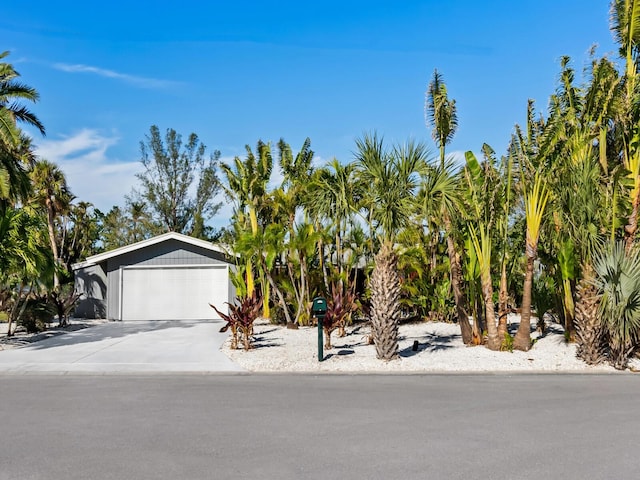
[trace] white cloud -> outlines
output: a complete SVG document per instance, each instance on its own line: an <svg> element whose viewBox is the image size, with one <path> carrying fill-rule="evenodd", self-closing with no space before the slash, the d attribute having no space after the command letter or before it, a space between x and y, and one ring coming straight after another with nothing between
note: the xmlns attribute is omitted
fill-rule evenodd
<svg viewBox="0 0 640 480"><path fill-rule="evenodd" d="M105 212L115 205L123 205L125 195L129 194L137 181L135 175L143 169L139 161L129 161L123 162L110 156L108 152L109 147L116 145L119 139L114 135L109 136L92 129L84 129L74 134L51 140L43 140L36 148L36 154L59 165L65 174L72 192L79 200L91 202L97 208Z"/></svg>
<svg viewBox="0 0 640 480"><path fill-rule="evenodd" d="M98 67L81 64L73 64L57 63L52 66L58 70L70 73L89 73L108 78L116 79L141 88L147 88L156 89L176 86L179 82L139 76L118 72L111 70Z"/></svg>

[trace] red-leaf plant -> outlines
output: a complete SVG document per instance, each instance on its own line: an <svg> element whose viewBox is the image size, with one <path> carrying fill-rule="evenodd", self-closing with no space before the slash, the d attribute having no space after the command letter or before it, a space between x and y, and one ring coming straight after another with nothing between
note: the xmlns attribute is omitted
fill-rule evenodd
<svg viewBox="0 0 640 480"><path fill-rule="evenodd" d="M251 296L239 298L237 305L233 305L226 302L229 307L229 315L225 314L219 310L214 305L209 304L220 316L224 320L227 322L227 326L231 328L232 337L231 348L236 350L238 347L239 334L241 335L245 350L251 349L250 338L253 332L253 323L260 315L262 308L263 301L261 296L259 297L255 291Z"/></svg>
<svg viewBox="0 0 640 480"><path fill-rule="evenodd" d="M331 298L327 301L327 310L324 319L322 320L325 337L325 349L332 349L331 340L331 333L338 328L344 328L350 316L356 310L355 294L349 290L346 290L342 284L332 284Z"/></svg>

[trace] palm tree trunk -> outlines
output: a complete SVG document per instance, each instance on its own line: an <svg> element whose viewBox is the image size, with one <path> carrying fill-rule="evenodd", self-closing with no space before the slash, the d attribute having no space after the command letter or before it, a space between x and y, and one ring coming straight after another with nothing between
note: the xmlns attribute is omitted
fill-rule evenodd
<svg viewBox="0 0 640 480"><path fill-rule="evenodd" d="M439 234L435 225L432 225L432 229L430 243L430 281L431 285L435 285L436 281L435 273L437 265L437 246L439 238Z"/></svg>
<svg viewBox="0 0 640 480"><path fill-rule="evenodd" d="M371 296L371 323L377 358L384 360L391 360L398 357L398 321L400 314L399 298L400 294L400 283L397 270L397 258L390 243L384 243L375 258L375 266L370 280Z"/></svg>
<svg viewBox="0 0 640 480"><path fill-rule="evenodd" d="M523 296L522 300L520 324L514 339L513 345L516 350L528 351L531 347L530 328L531 309L532 295L533 277L534 260L536 253L535 248L528 243L527 248L525 277L523 287Z"/></svg>
<svg viewBox="0 0 640 480"><path fill-rule="evenodd" d="M326 292L329 292L329 288L328 277L324 253L324 243L322 239L318 240L319 259L320 263L323 277L323 281Z"/></svg>
<svg viewBox="0 0 640 480"><path fill-rule="evenodd" d="M462 273L461 271L460 258L456 251L454 242L449 234L447 240L448 254L450 262L451 272L451 283L456 306L457 320L461 330L461 334L464 344L472 344L473 336L472 328L469 321L469 317L466 306L466 299L462 291L461 286Z"/></svg>
<svg viewBox="0 0 640 480"><path fill-rule="evenodd" d="M638 225L638 213L640 205L640 189L638 189L632 203L632 210L628 220L628 224L624 227L625 233L625 249L628 253L630 251L634 243Z"/></svg>
<svg viewBox="0 0 640 480"><path fill-rule="evenodd" d="M500 350L502 343L502 339L499 339L496 325L495 312L495 308L493 300L493 290L491 280L490 272L484 272L481 277L483 295L485 303L485 312L487 331L487 347L492 350Z"/></svg>
<svg viewBox="0 0 640 480"><path fill-rule="evenodd" d="M263 256L259 255L260 260L268 282L273 290L276 294L278 298L286 320L287 325L292 323L291 316L286 303L284 296L272 277L271 273L268 269L266 263Z"/></svg>
<svg viewBox="0 0 640 480"><path fill-rule="evenodd" d="M59 261L59 254L55 237L55 222L54 224L55 217L55 213L50 199L46 200L47 215L48 233L53 256L54 264L54 271L53 275L54 285L53 284L54 290L58 290L60 285L59 277L58 273Z"/></svg>
<svg viewBox="0 0 640 480"><path fill-rule="evenodd" d="M498 317L498 334L499 338L504 338L507 333L507 323L508 309L507 305L508 301L507 275L506 266L506 261L503 260L501 268L501 274L499 296Z"/></svg>
<svg viewBox="0 0 640 480"><path fill-rule="evenodd" d="M457 320L461 330L461 334L464 344L481 344L481 335L474 335L469 319L467 299L462 291L462 269L460 261L460 256L456 251L455 243L453 239L452 224L448 214L444 212L443 218L447 240L447 251L450 262L451 278L451 284L454 295L454 299L456 306Z"/></svg>

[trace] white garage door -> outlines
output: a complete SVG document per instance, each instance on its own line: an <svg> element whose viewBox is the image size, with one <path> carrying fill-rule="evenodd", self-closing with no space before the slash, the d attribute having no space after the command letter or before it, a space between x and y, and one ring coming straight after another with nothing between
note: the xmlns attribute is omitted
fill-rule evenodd
<svg viewBox="0 0 640 480"><path fill-rule="evenodd" d="M130 267L122 269L121 312L121 320L201 320L219 318L218 314L208 305L213 304L223 312L227 312L225 302L229 302L229 280L226 266L196 266Z"/></svg>

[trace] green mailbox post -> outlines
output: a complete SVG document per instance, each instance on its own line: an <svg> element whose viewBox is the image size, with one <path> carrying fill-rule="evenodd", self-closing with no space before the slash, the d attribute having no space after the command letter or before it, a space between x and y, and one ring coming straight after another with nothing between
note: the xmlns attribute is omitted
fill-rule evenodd
<svg viewBox="0 0 640 480"><path fill-rule="evenodd" d="M323 320L326 314L327 310L327 302L325 298L321 297L317 297L313 299L311 311L313 316L318 319L318 360L319 362L323 361L324 357L323 352Z"/></svg>

